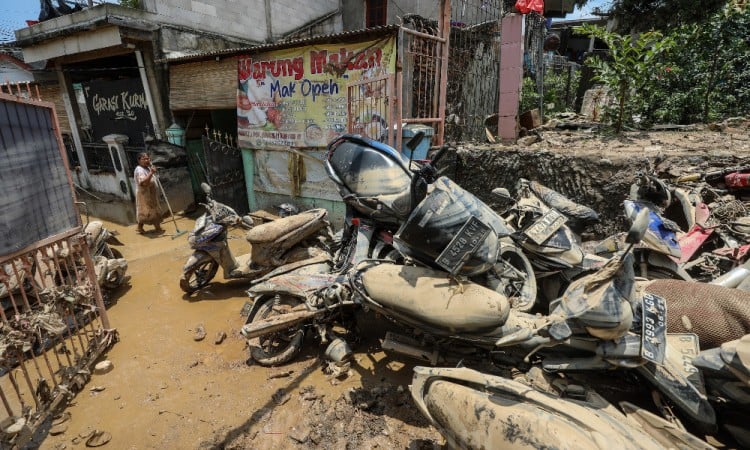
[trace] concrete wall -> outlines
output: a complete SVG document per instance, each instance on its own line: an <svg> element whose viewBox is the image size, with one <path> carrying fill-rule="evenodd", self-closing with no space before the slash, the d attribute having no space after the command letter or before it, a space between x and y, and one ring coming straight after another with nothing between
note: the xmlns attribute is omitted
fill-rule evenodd
<svg viewBox="0 0 750 450"><path fill-rule="evenodd" d="M141 0L146 11L160 15L161 22L259 42L267 42L284 35L324 15L337 10L339 6L339 0L309 0L302 2L295 0L242 0L213 0L209 1L187 0ZM269 12L272 25L272 36L269 37L267 19ZM270 11L266 11L266 4L270 4Z"/></svg>
<svg viewBox="0 0 750 450"><path fill-rule="evenodd" d="M437 20L439 13L439 1L404 0L397 2L392 0L388 2L387 11L387 24L396 24L400 23L400 18L407 14L417 14L423 17ZM357 30L365 27L365 4L366 0L342 0L342 11L343 25L345 30Z"/></svg>

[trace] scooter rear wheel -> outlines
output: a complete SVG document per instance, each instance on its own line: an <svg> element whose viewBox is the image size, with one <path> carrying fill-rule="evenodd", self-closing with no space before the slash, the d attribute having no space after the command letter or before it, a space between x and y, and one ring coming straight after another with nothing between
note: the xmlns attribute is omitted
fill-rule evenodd
<svg viewBox="0 0 750 450"><path fill-rule="evenodd" d="M249 340L248 344L251 358L261 366L276 366L284 364L293 360L301 349L304 337L304 330L299 325L288 329ZM260 307L248 318L248 322L259 321L277 315L282 315L301 303L297 298L284 295L280 295L266 299Z"/></svg>
<svg viewBox="0 0 750 450"><path fill-rule="evenodd" d="M217 262L212 259L207 259L197 263L184 272L180 280L180 288L187 293L191 293L205 286L213 279L217 272L219 266Z"/></svg>
<svg viewBox="0 0 750 450"><path fill-rule="evenodd" d="M485 286L508 297L511 303L512 309L522 312L529 312L536 305L537 287L533 267L527 257L517 248L510 246L504 246L500 251L497 262L494 266L486 275L486 282Z"/></svg>

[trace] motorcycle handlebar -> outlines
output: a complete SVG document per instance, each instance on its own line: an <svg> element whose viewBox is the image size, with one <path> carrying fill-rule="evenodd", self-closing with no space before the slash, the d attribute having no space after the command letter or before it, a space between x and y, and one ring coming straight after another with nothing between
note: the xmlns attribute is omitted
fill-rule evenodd
<svg viewBox="0 0 750 450"><path fill-rule="evenodd" d="M440 147L440 148L432 159L430 164L434 165L438 163L444 156L449 148L450 147L446 144Z"/></svg>

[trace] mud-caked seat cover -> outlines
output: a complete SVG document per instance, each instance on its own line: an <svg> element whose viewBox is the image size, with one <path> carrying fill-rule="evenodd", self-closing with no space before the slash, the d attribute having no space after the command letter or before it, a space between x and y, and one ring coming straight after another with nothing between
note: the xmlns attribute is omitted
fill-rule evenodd
<svg viewBox="0 0 750 450"><path fill-rule="evenodd" d="M389 264L382 264L366 269L361 279L368 295L381 305L429 326L456 333L481 331L494 329L504 324L508 317L510 306L506 297L496 292L471 282L458 283L448 278L446 273L427 268Z"/></svg>
<svg viewBox="0 0 750 450"><path fill-rule="evenodd" d="M278 219L255 227L246 233L246 239L252 244L258 244L274 242L283 239L297 240L297 242L312 234L327 225L325 219L328 212L324 209L320 208L306 211L299 214Z"/></svg>
<svg viewBox="0 0 750 450"><path fill-rule="evenodd" d="M667 305L667 329L669 333L695 333L699 338L701 350L719 347L726 342L741 338L750 332L750 293L736 289L703 283L664 279L645 283L644 291L664 297Z"/></svg>
<svg viewBox="0 0 750 450"><path fill-rule="evenodd" d="M569 199L563 195L535 181L531 181L528 188L548 205L562 213L570 219L579 228L587 226L591 224L599 222L599 216L594 210L584 205L579 204Z"/></svg>

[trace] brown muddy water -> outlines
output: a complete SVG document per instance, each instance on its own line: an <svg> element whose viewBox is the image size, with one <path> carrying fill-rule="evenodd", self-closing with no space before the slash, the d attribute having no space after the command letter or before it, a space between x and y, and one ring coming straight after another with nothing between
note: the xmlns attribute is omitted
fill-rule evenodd
<svg viewBox="0 0 750 450"><path fill-rule="evenodd" d="M384 355L377 348L377 330L355 349L355 359L348 377L341 379L331 378L323 372L322 355L324 350L308 339L302 354L294 363L273 369L248 364L245 342L238 331L245 321L240 312L245 303L247 282L222 280L221 270L212 284L192 297L186 297L177 285L183 264L190 254L186 233L172 240L175 226L170 217L163 222L166 234L135 234L135 225L125 226L105 221L105 226L117 232L123 246L117 247L129 262L130 285L113 292L108 313L112 326L118 330L120 339L103 358L112 362L115 369L104 375L95 374L66 410L72 414L64 433L46 437L39 445L41 449L86 448L83 437L93 429L107 431L113 438L101 448L126 449L261 448L434 448L444 443L439 434L427 424L412 405L407 388L412 376L412 366ZM230 246L237 255L250 250L240 229L230 232ZM358 409L352 400L353 394L372 393L377 407ZM180 231L191 230L195 221L179 216L176 224ZM207 336L201 341L193 340L197 326L204 326ZM215 338L222 331L228 336L218 345Z"/></svg>

